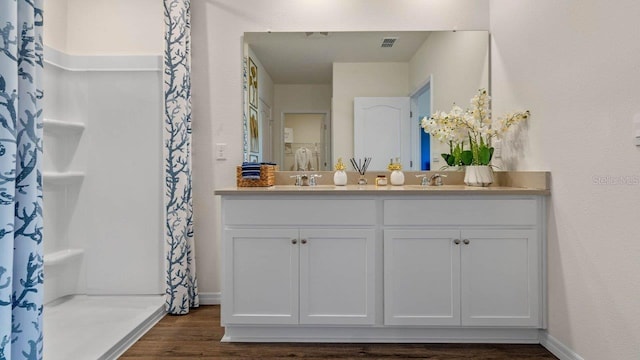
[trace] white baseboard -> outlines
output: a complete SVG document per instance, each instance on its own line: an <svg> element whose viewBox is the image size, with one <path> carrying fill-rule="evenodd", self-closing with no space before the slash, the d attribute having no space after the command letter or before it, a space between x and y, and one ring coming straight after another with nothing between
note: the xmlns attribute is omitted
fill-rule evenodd
<svg viewBox="0 0 640 360"><path fill-rule="evenodd" d="M576 353L571 349L561 342L552 336L546 331L540 331L540 344L561 360L584 360L581 356Z"/></svg>
<svg viewBox="0 0 640 360"><path fill-rule="evenodd" d="M199 293L199 298L201 306L202 305L220 305L221 303L221 293L219 292L213 292L211 293Z"/></svg>

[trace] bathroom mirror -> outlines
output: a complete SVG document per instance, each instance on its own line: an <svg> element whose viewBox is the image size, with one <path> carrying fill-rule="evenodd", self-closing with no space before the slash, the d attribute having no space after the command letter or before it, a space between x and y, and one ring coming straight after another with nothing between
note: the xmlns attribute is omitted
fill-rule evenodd
<svg viewBox="0 0 640 360"><path fill-rule="evenodd" d="M246 160L274 161L280 165L281 170L299 170L296 154L301 148L310 151L312 161L306 165L311 170L330 170L339 156L348 163L348 158L377 155L369 170L384 170L390 158L398 158L406 170L439 169L445 164L439 155L448 149L422 132L419 120L436 110L449 111L454 102L464 108L479 88L489 88L489 35L487 31L378 31L374 32L310 32L244 33L244 103L243 108L245 131L244 153ZM313 122L314 137L309 137L310 127L297 127L302 121L300 117L307 114ZM401 99L402 109L384 101ZM382 111L372 115L371 100ZM359 105L355 98L364 98L364 105ZM295 121L287 120L290 115L295 115Z"/></svg>

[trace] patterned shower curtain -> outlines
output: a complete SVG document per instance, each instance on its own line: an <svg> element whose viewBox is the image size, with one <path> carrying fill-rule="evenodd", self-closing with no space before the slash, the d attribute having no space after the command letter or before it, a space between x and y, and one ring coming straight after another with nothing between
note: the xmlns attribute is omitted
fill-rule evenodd
<svg viewBox="0 0 640 360"><path fill-rule="evenodd" d="M190 308L199 306L195 261L195 252L193 226L191 150L191 91L190 0L164 0L165 28L165 45L163 78L165 103L163 140L164 146L165 190L164 200L166 226L165 230L166 274L166 310L172 314L187 314Z"/></svg>
<svg viewBox="0 0 640 360"><path fill-rule="evenodd" d="M1 0L0 5L0 252L0 360L19 359L42 359L43 340L42 323L43 302L42 191L42 118L43 92L42 88L43 50L42 34L43 22L42 0Z"/></svg>

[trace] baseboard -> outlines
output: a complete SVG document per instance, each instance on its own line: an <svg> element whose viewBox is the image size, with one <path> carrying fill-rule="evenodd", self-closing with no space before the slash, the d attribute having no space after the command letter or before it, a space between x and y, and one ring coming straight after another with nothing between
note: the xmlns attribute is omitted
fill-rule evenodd
<svg viewBox="0 0 640 360"><path fill-rule="evenodd" d="M105 353L97 360L116 360L130 347L136 342L166 315L165 307L163 303L159 308L150 315L144 322L140 324L121 340Z"/></svg>
<svg viewBox="0 0 640 360"><path fill-rule="evenodd" d="M221 303L221 293L219 292L214 292L210 293L199 293L199 300L201 305L220 305Z"/></svg>
<svg viewBox="0 0 640 360"><path fill-rule="evenodd" d="M561 360L584 360L583 358L557 339L550 335L549 335L547 331L540 331L539 340L540 338L540 344Z"/></svg>

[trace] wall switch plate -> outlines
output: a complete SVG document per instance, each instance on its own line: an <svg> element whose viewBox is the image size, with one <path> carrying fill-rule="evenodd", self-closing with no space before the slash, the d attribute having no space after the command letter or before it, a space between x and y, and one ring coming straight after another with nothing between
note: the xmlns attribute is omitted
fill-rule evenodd
<svg viewBox="0 0 640 360"><path fill-rule="evenodd" d="M219 160L225 160L226 158L227 144L225 143L217 143L216 146L216 159Z"/></svg>

